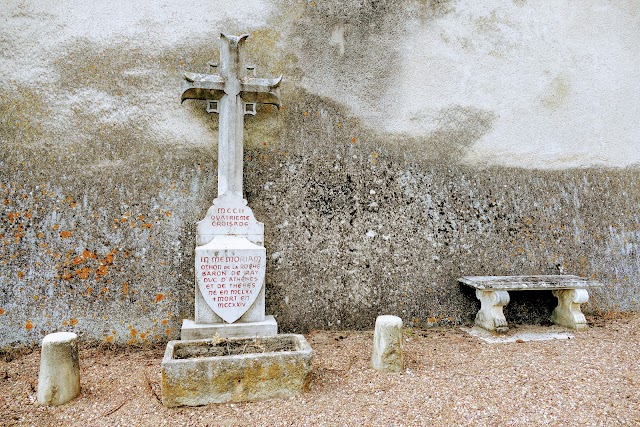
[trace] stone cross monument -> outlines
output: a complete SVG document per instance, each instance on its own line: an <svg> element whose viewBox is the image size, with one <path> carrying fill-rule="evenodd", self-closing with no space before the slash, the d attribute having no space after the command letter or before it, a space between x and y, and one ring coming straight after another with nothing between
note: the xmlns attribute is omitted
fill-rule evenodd
<svg viewBox="0 0 640 427"><path fill-rule="evenodd" d="M194 99L207 101L207 111L219 113L218 180L218 194L204 219L197 224L195 264L195 321L184 319L180 339L192 339L209 338L217 333L220 337L264 336L277 335L277 324L272 316L265 316L265 292L266 250L264 246L264 225L256 220L243 195L243 130L245 114L256 114L256 102L280 106L278 87L282 78L270 79L254 77L255 67L242 65L238 50L249 35L234 36L221 34L220 64L209 62L210 68L219 68L219 74L184 73L181 100Z"/></svg>

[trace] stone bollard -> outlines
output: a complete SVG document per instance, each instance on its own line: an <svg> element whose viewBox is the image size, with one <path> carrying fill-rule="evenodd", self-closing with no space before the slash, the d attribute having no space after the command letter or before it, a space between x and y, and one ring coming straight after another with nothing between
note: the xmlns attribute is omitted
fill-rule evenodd
<svg viewBox="0 0 640 427"><path fill-rule="evenodd" d="M403 346L402 339L402 321L398 316L384 315L377 317L375 327L373 349L371 361L372 367L378 371L389 372L402 372L404 368Z"/></svg>
<svg viewBox="0 0 640 427"><path fill-rule="evenodd" d="M42 341L41 360L39 375L37 399L40 404L57 406L68 402L77 396L80 392L79 361L77 339L77 335L69 332L60 332L47 335Z"/></svg>

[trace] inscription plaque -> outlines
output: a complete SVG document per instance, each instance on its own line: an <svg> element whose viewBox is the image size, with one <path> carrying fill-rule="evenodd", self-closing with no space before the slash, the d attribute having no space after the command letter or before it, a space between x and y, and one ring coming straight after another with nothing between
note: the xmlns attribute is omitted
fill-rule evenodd
<svg viewBox="0 0 640 427"><path fill-rule="evenodd" d="M196 248L196 279L202 296L210 308L227 323L232 323L239 319L255 301L264 283L266 267L266 249L251 242L245 238L219 236L208 244Z"/></svg>

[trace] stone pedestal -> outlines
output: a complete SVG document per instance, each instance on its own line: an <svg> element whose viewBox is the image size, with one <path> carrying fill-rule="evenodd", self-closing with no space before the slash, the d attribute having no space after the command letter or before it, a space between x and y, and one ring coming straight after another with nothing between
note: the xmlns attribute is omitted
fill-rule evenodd
<svg viewBox="0 0 640 427"><path fill-rule="evenodd" d="M374 369L385 372L402 372L404 369L403 344L402 329L403 322L398 316L383 315L377 317L375 327L373 348L371 364Z"/></svg>
<svg viewBox="0 0 640 427"><path fill-rule="evenodd" d="M273 316L265 316L265 294L266 250L263 245L264 235L264 225L256 220L246 201L238 193L228 192L215 199L206 216L197 226L195 266L195 320L184 319L180 339L203 339L218 336L227 338L240 337L271 336L277 334L277 324Z"/></svg>
<svg viewBox="0 0 640 427"><path fill-rule="evenodd" d="M200 324L188 319L183 320L181 332L181 340L190 340L209 339L216 336L223 338L250 337L260 337L273 336L277 335L277 323L274 317L269 315L262 322L236 322L231 324L225 323Z"/></svg>
<svg viewBox="0 0 640 427"><path fill-rule="evenodd" d="M42 341L41 361L39 374L37 399L40 404L56 406L64 404L75 398L80 392L79 360L76 334L68 332L58 332L46 336Z"/></svg>

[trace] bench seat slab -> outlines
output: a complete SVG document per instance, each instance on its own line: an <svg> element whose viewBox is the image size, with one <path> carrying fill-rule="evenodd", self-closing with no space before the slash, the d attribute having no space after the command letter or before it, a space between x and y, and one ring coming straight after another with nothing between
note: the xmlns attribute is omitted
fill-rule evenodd
<svg viewBox="0 0 640 427"><path fill-rule="evenodd" d="M465 276L458 279L459 282L476 289L489 290L503 290L508 291L531 290L579 289L585 289L602 287L603 285L595 280L591 280L577 276L567 275L534 275L532 276Z"/></svg>

